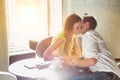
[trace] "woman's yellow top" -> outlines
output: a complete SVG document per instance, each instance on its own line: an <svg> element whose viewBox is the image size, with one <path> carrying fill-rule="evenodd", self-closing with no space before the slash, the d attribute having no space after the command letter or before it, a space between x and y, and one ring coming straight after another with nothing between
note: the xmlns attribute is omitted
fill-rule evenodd
<svg viewBox="0 0 120 80"><path fill-rule="evenodd" d="M66 41L66 40L65 36L63 32L62 32L57 35L52 39L52 43L53 43L58 39L64 39L64 41L53 53L53 55L60 56L72 56L74 45L75 47L75 35L72 36L72 39L68 46L68 53L66 53L64 52L64 48Z"/></svg>

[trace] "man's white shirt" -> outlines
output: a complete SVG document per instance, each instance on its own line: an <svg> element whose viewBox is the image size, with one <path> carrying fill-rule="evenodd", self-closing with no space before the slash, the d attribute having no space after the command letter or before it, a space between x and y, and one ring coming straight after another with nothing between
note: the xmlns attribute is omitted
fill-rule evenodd
<svg viewBox="0 0 120 80"><path fill-rule="evenodd" d="M104 41L100 35L95 31L93 30L89 30L91 31L87 31L83 36L82 34L82 53L84 58L95 58L97 59L97 63L93 66L90 67L90 70L93 72L97 72L95 71L102 72L112 72L119 76L120 78L120 71L119 67L118 67L116 62L109 51L108 50Z"/></svg>

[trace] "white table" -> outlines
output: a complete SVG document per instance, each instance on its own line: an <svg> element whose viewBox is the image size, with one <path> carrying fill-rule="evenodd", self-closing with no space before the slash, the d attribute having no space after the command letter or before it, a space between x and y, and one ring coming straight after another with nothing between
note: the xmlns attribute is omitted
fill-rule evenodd
<svg viewBox="0 0 120 80"><path fill-rule="evenodd" d="M69 71L67 75L66 71L65 73L63 68L63 70L53 70L48 67L48 64L46 68L46 65L44 69L44 66L43 68L39 70L36 68L30 69L24 66L27 66L25 65L29 66L33 65L33 68L36 64L36 59L34 58L29 58L31 59L26 59L15 62L9 66L9 72L10 72L15 75L18 76L31 78L37 80L45 80L43 79L48 80L65 80L68 76L72 76L68 74L71 74ZM44 62L44 63L49 64L52 62ZM41 58L41 62L43 63L42 61L45 61Z"/></svg>
<svg viewBox="0 0 120 80"><path fill-rule="evenodd" d="M10 72L15 75L23 77L33 78L34 79L42 79L49 80L47 79L52 80L60 80L61 78L59 77L60 73L59 75L58 71L51 70L48 66L48 68L41 69L39 70L35 68L31 69L30 69L24 66L29 66L33 65L33 67L34 67L36 63L36 59L34 58L30 58L32 59L26 59L18 61L14 63L9 66L9 72ZM51 62L46 62L46 64L49 64Z"/></svg>

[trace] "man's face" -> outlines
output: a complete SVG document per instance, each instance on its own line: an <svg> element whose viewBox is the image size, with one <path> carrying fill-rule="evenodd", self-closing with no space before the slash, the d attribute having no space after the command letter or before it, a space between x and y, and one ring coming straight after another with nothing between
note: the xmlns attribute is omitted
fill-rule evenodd
<svg viewBox="0 0 120 80"><path fill-rule="evenodd" d="M89 29L89 23L88 22L84 23L86 22L82 22L81 31L82 35L83 34Z"/></svg>

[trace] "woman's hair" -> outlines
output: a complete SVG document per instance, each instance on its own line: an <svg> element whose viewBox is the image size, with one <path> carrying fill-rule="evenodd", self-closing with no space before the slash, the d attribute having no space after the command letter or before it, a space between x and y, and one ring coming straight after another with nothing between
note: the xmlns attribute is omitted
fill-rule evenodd
<svg viewBox="0 0 120 80"><path fill-rule="evenodd" d="M64 27L64 34L66 39L65 48L64 46L64 51L67 51L68 53L68 45L70 42L72 38L73 30L73 25L79 21L83 21L82 20L79 16L75 14L70 14L72 15L69 15L66 19Z"/></svg>

